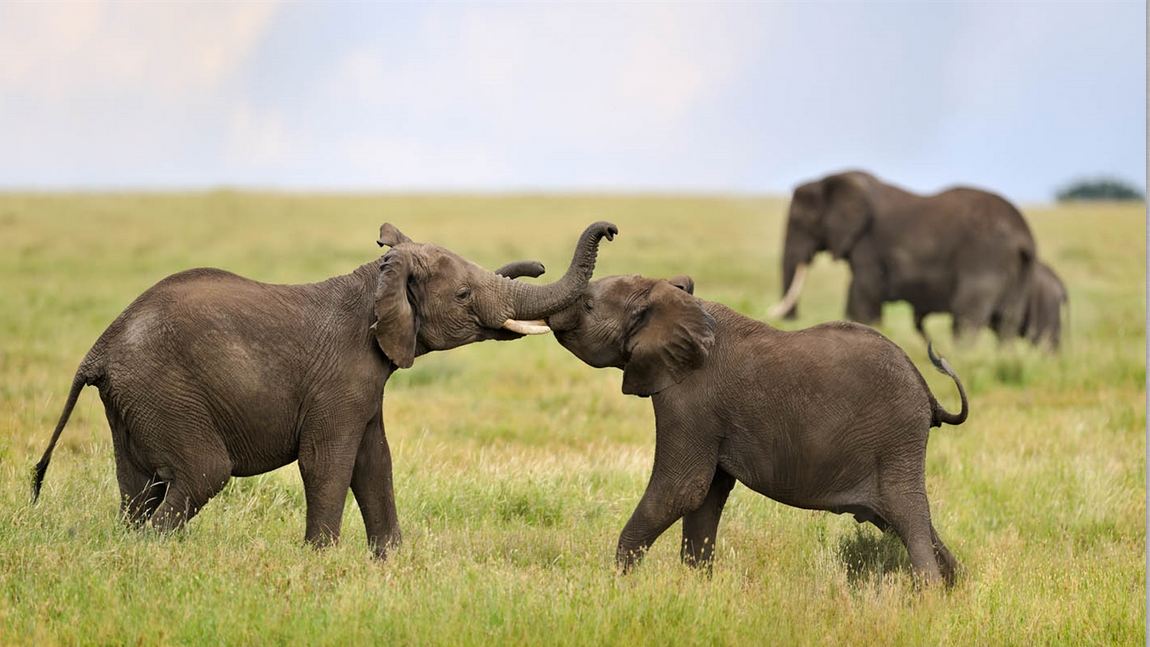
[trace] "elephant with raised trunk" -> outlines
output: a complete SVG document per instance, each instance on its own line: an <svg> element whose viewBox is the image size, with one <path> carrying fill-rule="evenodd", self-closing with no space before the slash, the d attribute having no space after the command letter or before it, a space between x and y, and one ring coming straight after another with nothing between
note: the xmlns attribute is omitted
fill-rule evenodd
<svg viewBox="0 0 1150 647"><path fill-rule="evenodd" d="M665 281L636 276L614 276L592 281L581 300L547 318L557 341L589 366L622 368L622 393L651 398L655 416L654 466L645 493L620 534L616 555L617 564L627 572L665 530L682 517L681 559L691 566L711 564L717 529L729 493L737 480L762 495L795 507L852 514L857 521L895 530L907 546L914 571L919 580L954 582L956 562L932 525L925 484L925 458L930 427L964 423L968 413L967 398L955 372L927 346L933 365L956 382L962 404L958 414L942 408L905 352L877 331L855 323L835 322L796 331L783 331L692 295L694 282L684 276Z"/></svg>
<svg viewBox="0 0 1150 647"><path fill-rule="evenodd" d="M1036 256L1035 241L1020 211L1002 197L979 189L960 187L923 197L881 181L868 173L850 170L796 187L788 214L782 260L783 300L771 309L771 317L794 318L808 265L816 253L828 250L834 258L848 261L851 273L846 309L848 319L867 324L880 323L883 302L906 300L913 307L916 329L923 334L923 320L929 313L951 313L955 336L964 336L990 326L1001 340L1017 337L1026 312L1028 286L1032 278Z"/></svg>
<svg viewBox="0 0 1150 647"><path fill-rule="evenodd" d="M306 541L318 546L338 540L346 494L350 487L363 515L369 544L378 558L401 541L393 491L391 457L384 432L381 404L386 383L393 370L410 367L417 355L485 340L508 340L548 330L540 319L575 302L592 276L600 240L617 234L615 225L599 221L582 232L566 275L551 285L533 285L511 280L510 276L541 274L544 268L536 262L514 263L492 273L437 245L413 242L391 224L382 225L378 244L392 248L380 259L365 263L348 274L307 285L268 285L217 269L196 269L169 276L139 296L101 335L81 363L47 450L35 468L32 497L37 498L51 454L84 385L97 385L111 429L123 517L132 524L147 522L162 531L182 527L234 476L258 475L298 460L306 497Z"/></svg>

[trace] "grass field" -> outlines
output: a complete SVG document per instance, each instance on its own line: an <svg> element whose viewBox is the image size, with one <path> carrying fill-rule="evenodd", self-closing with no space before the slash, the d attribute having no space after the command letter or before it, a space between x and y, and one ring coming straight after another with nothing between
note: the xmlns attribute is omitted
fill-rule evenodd
<svg viewBox="0 0 1150 647"><path fill-rule="evenodd" d="M788 508L736 486L720 527L715 572L709 579L678 564L678 525L667 531L635 574L620 578L612 569L614 543L649 477L654 441L650 402L621 395L619 371L589 369L547 337L477 345L423 357L390 380L385 410L405 545L388 563L370 561L357 507L349 496L341 546L318 552L303 546L304 496L295 466L231 483L179 536L125 530L117 521L117 492L109 433L95 388L85 391L54 458L39 505L29 505L28 473L46 444L78 362L105 326L139 293L167 274L193 266L217 266L269 282L310 282L348 271L379 254L374 242L380 222L391 221L416 240L438 242L488 267L523 257L539 258L555 273L564 269L577 234L594 219L615 221L621 236L602 247L598 274L693 275L698 295L760 318L779 294L778 255L785 200L748 197L407 197L266 195L221 192L200 195L0 195L0 644L102 643L571 644L1141 644L1145 641L1145 226L1143 205L1089 205L1025 209L1044 256L1066 279L1072 300L1068 345L1058 357L1024 347L998 348L989 337L968 348L954 348L945 316L927 323L968 387L973 410L968 423L931 432L926 475L935 524L965 569L954 590L914 592L902 544L848 517ZM811 271L798 327L841 317L847 273L824 258ZM884 332L909 352L945 406L956 409L957 396L947 379L931 371L905 305L887 307Z"/></svg>

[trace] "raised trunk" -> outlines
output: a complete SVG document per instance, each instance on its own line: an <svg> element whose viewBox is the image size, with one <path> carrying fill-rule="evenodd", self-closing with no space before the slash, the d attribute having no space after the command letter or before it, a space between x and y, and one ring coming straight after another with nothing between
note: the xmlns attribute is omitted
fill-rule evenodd
<svg viewBox="0 0 1150 647"><path fill-rule="evenodd" d="M534 285L508 280L506 284L510 294L510 300L513 310L512 319L521 320L541 319L573 304L586 288L595 268L599 243L602 238L612 239L618 231L615 225L601 221L591 225L581 235L575 249L571 263L563 277L548 285Z"/></svg>

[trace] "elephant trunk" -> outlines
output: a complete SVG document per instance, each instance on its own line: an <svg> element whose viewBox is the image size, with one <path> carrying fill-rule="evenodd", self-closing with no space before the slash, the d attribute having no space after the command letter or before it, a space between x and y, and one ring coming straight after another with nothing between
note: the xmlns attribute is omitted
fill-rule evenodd
<svg viewBox="0 0 1150 647"><path fill-rule="evenodd" d="M783 293L782 300L770 309L769 314L771 318L794 319L797 315L798 300L804 284L806 273L817 246L808 236L795 231L793 227L788 228L782 263L782 287Z"/></svg>
<svg viewBox="0 0 1150 647"><path fill-rule="evenodd" d="M535 285L508 280L505 284L510 294L510 301L513 313L508 323L540 326L540 322L523 320L538 320L565 308L575 302L586 288L594 271L600 239L612 240L618 232L616 225L600 221L589 226L580 237L575 249L571 263L563 277L549 285ZM523 332L509 327L514 332Z"/></svg>

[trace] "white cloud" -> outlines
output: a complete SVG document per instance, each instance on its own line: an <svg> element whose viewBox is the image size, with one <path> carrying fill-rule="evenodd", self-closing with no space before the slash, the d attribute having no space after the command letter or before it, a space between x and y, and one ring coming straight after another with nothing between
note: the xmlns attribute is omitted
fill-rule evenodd
<svg viewBox="0 0 1150 647"><path fill-rule="evenodd" d="M49 101L66 101L75 95L94 92L179 98L216 89L240 64L258 41L276 9L275 2L220 4L119 3L94 1L70 3L6 3L0 6L0 92L31 94Z"/></svg>
<svg viewBox="0 0 1150 647"><path fill-rule="evenodd" d="M326 88L334 98L381 109L410 109L423 119L458 119L458 114L470 112L481 125L480 135L540 137L575 147L595 137L597 146L665 146L685 141L692 111L705 102L714 99L737 74L755 40L740 33L749 28L743 11L716 12L700 6L673 5L613 6L593 5L503 6L462 7L454 6L431 9L417 31L415 51L399 51L384 43L368 44L346 54Z"/></svg>

